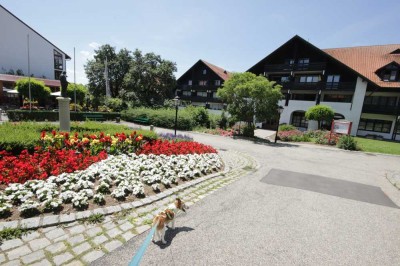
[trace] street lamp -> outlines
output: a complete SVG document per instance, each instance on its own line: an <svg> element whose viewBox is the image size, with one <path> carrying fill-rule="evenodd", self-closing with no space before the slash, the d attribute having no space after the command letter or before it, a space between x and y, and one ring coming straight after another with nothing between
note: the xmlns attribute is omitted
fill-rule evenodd
<svg viewBox="0 0 400 266"><path fill-rule="evenodd" d="M176 111L175 122L175 136L176 138L177 125L178 109L180 98L181 97L177 96L173 99Z"/></svg>
<svg viewBox="0 0 400 266"><path fill-rule="evenodd" d="M277 123L276 134L274 143L278 142L277 141L279 126L280 117L284 109L282 106L279 106L277 109L278 115L278 119Z"/></svg>

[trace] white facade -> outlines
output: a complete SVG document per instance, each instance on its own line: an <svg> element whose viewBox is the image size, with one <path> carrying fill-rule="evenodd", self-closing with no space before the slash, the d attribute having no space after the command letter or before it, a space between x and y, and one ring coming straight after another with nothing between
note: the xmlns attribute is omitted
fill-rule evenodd
<svg viewBox="0 0 400 266"><path fill-rule="evenodd" d="M321 101L319 105L326 105L331 107L335 112L344 116L346 120L353 122L351 133L353 136L357 135L358 127L362 111L363 104L367 86L367 82L358 76L354 94L353 99L351 103L331 102L327 102ZM280 100L279 105L285 107L281 115L279 123L281 124L283 123L290 124L291 122L293 112L300 111L307 111L311 107L316 105L315 101L310 101L290 100L287 107L285 104L285 100ZM316 127L313 124L312 127Z"/></svg>
<svg viewBox="0 0 400 266"><path fill-rule="evenodd" d="M55 73L54 50L58 51L62 56L63 71L66 69L65 61L68 56L63 52L47 40L0 5L0 74L10 70L16 71L21 68L25 76L28 76L28 34L29 36L29 48L30 72L34 77L50 79L55 79Z"/></svg>

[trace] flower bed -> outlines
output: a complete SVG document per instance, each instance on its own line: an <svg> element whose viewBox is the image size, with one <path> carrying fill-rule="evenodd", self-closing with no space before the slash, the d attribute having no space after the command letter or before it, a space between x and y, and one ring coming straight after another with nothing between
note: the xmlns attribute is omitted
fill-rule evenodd
<svg viewBox="0 0 400 266"><path fill-rule="evenodd" d="M206 153L216 153L216 151L213 147L199 143L195 142L184 142L186 141L178 142L173 142L175 141L170 142L167 140L163 141L159 140L155 140L146 143L142 147L139 152L139 154L158 154L156 155L162 154L166 155L189 154L195 154L195 153L199 154Z"/></svg>
<svg viewBox="0 0 400 266"><path fill-rule="evenodd" d="M28 217L44 212L61 212L73 208L79 210L90 208L105 204L112 205L120 201L127 201L144 197L152 193L161 191L182 182L222 169L223 164L218 154L212 153L177 155L138 155L132 154L111 155L106 159L90 166L85 170L61 174L57 176L51 176L46 180L29 180L23 184L15 183L10 184L0 195L0 216L11 216L15 219L21 216Z"/></svg>
<svg viewBox="0 0 400 266"><path fill-rule="evenodd" d="M205 133L214 135L218 135L228 137L234 137L232 136L237 135L237 131L233 129L228 130L220 129L222 128L218 128L216 129L207 129L203 131Z"/></svg>

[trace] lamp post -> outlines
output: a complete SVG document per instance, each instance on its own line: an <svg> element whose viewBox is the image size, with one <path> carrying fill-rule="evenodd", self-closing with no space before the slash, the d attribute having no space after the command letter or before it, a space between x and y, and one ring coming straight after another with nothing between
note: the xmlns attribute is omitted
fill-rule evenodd
<svg viewBox="0 0 400 266"><path fill-rule="evenodd" d="M282 106L279 106L277 109L278 115L278 119L276 131L276 134L274 142L275 144L277 141L279 126L280 117L284 109Z"/></svg>
<svg viewBox="0 0 400 266"><path fill-rule="evenodd" d="M177 124L177 118L178 112L179 100L180 100L179 96L177 96L173 99L174 101L175 109L176 109L175 124L175 136L176 138Z"/></svg>

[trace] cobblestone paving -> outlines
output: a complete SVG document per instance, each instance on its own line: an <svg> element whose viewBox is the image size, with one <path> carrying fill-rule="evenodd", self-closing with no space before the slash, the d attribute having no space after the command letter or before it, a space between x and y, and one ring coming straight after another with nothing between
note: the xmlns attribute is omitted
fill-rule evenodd
<svg viewBox="0 0 400 266"><path fill-rule="evenodd" d="M86 265L123 245L137 235L146 232L150 227L153 216L173 202L176 196L173 195L136 209L124 209L122 203L119 207L120 211L104 217L101 223L92 224L81 220L49 227L39 228L22 237L22 239L16 239L5 241L0 247L0 265ZM187 188L177 191L178 195L190 206L222 187L233 182L248 172L258 168L258 163L251 157L243 153L220 151L220 155L229 171Z"/></svg>

